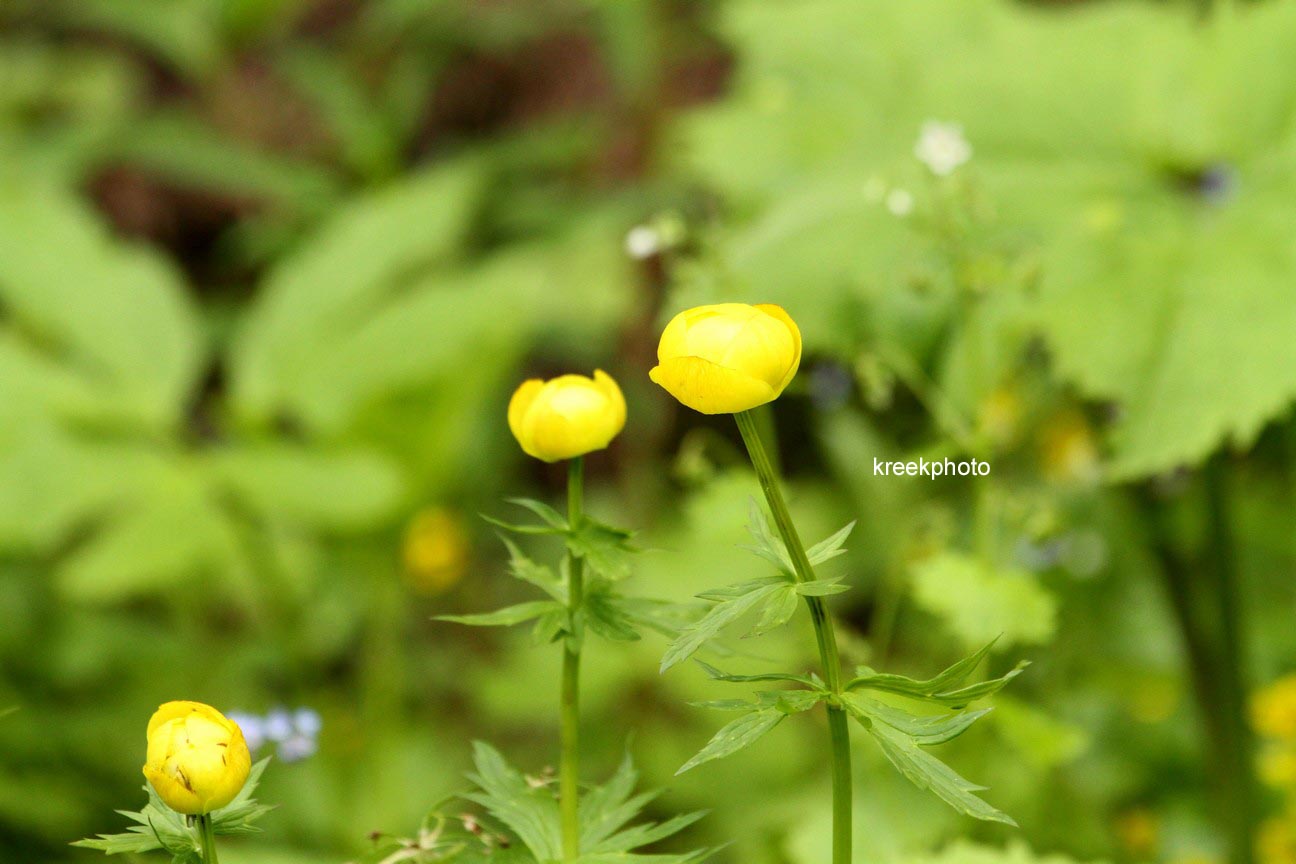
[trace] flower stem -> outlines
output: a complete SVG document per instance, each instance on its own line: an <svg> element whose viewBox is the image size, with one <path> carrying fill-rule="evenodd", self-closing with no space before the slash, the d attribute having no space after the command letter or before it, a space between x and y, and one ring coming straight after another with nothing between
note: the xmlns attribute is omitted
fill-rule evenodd
<svg viewBox="0 0 1296 864"><path fill-rule="evenodd" d="M751 411L734 415L778 530L791 557L797 582L814 582L816 577L782 494L777 475L765 449ZM850 864L852 839L852 777L850 765L850 746L846 713L839 704L830 704L827 709L831 745L833 804L833 849L832 864ZM813 622L826 684L832 694L841 694L841 667L833 623L820 596L805 596Z"/></svg>
<svg viewBox="0 0 1296 864"><path fill-rule="evenodd" d="M570 863L578 859L580 852L579 797L579 687L580 635L572 632L564 641L561 699L561 754L559 787L563 860ZM582 518L583 502L583 458L579 456L568 461L568 522L574 529ZM576 620L583 598L583 560L569 553L568 588L568 606L571 619Z"/></svg>
<svg viewBox="0 0 1296 864"><path fill-rule="evenodd" d="M215 844L214 823L210 813L197 816L202 839L202 858L203 864L218 864L218 857Z"/></svg>

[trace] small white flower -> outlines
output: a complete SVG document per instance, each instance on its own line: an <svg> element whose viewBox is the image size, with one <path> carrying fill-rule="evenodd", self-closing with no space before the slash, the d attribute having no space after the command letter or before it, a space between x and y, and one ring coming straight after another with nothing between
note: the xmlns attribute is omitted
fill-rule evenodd
<svg viewBox="0 0 1296 864"><path fill-rule="evenodd" d="M886 197L886 207L894 216L903 217L912 212L914 201L912 194L901 188L892 190Z"/></svg>
<svg viewBox="0 0 1296 864"><path fill-rule="evenodd" d="M958 124L930 120L923 123L914 150L915 157L937 176L947 176L972 157L972 148L964 136L962 127Z"/></svg>
<svg viewBox="0 0 1296 864"><path fill-rule="evenodd" d="M625 249L628 256L636 260L644 260L662 251L664 243L661 234L655 227L647 225L642 225L632 228L625 236Z"/></svg>

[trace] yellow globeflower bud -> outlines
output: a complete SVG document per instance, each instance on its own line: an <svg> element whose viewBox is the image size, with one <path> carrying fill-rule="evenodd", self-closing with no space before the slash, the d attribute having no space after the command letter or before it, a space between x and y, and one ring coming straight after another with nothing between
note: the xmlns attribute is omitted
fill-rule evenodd
<svg viewBox="0 0 1296 864"><path fill-rule="evenodd" d="M524 451L529 455L547 462L568 459L605 448L626 424L626 405L621 390L613 379L601 370L595 370L593 378L571 374L544 381L533 379L526 381L515 391L508 408L508 420L511 431Z"/></svg>
<svg viewBox="0 0 1296 864"><path fill-rule="evenodd" d="M188 815L202 815L228 805L245 785L251 766L251 755L240 728L217 710L203 703L184 701L172 701L162 705L150 719L147 730L147 760L142 772L164 803L177 812Z"/></svg>
<svg viewBox="0 0 1296 864"><path fill-rule="evenodd" d="M705 414L739 413L776 399L798 371L802 347L799 329L787 313L777 305L728 303L691 308L676 315L663 331L658 350L659 364L650 371L650 378L686 406Z"/></svg>

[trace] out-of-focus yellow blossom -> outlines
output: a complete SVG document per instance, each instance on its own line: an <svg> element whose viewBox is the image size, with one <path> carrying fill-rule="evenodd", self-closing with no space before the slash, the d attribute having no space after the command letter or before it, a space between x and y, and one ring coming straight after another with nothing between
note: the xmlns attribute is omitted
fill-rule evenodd
<svg viewBox="0 0 1296 864"><path fill-rule="evenodd" d="M796 324L780 306L768 304L754 305L728 303L691 308L676 315L663 331L658 348L658 365L650 371L650 378L686 406L705 414L738 413L769 402L781 394L798 370L802 351L801 335Z"/></svg>
<svg viewBox="0 0 1296 864"><path fill-rule="evenodd" d="M1068 412L1052 419L1041 431L1042 462L1045 474L1054 481L1065 484L1092 485L1099 481L1101 472L1100 458L1097 443L1087 421L1077 413Z"/></svg>
<svg viewBox="0 0 1296 864"><path fill-rule="evenodd" d="M1023 411L1022 401L1017 391L1007 386L992 391L981 403L978 410L978 426L981 433L995 447L1006 447L1015 441L1019 434Z"/></svg>
<svg viewBox="0 0 1296 864"><path fill-rule="evenodd" d="M1259 755L1257 769L1260 779L1268 785L1276 788L1296 790L1296 749L1289 745L1278 744L1265 747Z"/></svg>
<svg viewBox="0 0 1296 864"><path fill-rule="evenodd" d="M160 706L150 720L147 729L147 755L143 773L164 803L177 812L188 815L201 815L223 807L232 801L245 784L251 767L251 755L239 726L209 705L188 701L171 701Z"/></svg>
<svg viewBox="0 0 1296 864"><path fill-rule="evenodd" d="M1258 864L1296 864L1296 826L1289 819L1273 818L1265 821L1257 828L1255 842L1255 853Z"/></svg>
<svg viewBox="0 0 1296 864"><path fill-rule="evenodd" d="M410 586L421 593L432 595L444 593L456 585L464 576L469 556L469 540L462 521L457 515L442 507L432 507L417 512L406 528L402 550L405 574Z"/></svg>
<svg viewBox="0 0 1296 864"><path fill-rule="evenodd" d="M605 448L626 424L626 405L622 392L614 380L601 370L595 370L593 378L571 374L544 381L537 379L526 380L515 392L508 407L508 423L513 434L526 454L547 462L564 460Z"/></svg>
<svg viewBox="0 0 1296 864"><path fill-rule="evenodd" d="M1296 675L1289 675L1279 679L1255 693L1251 701L1251 715L1253 727L1260 735L1270 738L1292 741L1296 741Z"/></svg>
<svg viewBox="0 0 1296 864"><path fill-rule="evenodd" d="M1115 827L1122 846L1130 858L1137 860L1151 860L1155 855L1159 839L1160 827L1158 817L1146 808L1134 808L1118 816Z"/></svg>

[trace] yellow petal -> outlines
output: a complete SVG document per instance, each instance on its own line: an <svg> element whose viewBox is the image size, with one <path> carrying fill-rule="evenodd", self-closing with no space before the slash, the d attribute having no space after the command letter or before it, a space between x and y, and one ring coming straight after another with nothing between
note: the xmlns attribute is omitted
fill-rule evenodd
<svg viewBox="0 0 1296 864"><path fill-rule="evenodd" d="M784 390L798 371L802 353L802 340L799 328L794 321L782 307L774 304L757 304L754 308L779 321L788 329L792 345L792 354L791 361L776 390L780 393Z"/></svg>
<svg viewBox="0 0 1296 864"><path fill-rule="evenodd" d="M608 442L623 429L626 421L627 413L626 403L620 387L612 377L600 369L595 369L593 379L595 384L607 397L609 404L609 409L605 421L611 431L608 437Z"/></svg>
<svg viewBox="0 0 1296 864"><path fill-rule="evenodd" d="M171 720L186 717L192 714L196 714L219 724L238 727L213 707L199 702L179 700L165 703L159 707L150 719L146 734L151 737L159 726Z"/></svg>
<svg viewBox="0 0 1296 864"><path fill-rule="evenodd" d="M649 371L650 378L686 406L705 414L738 413L773 400L779 394L765 382L698 357L678 357L661 363Z"/></svg>
<svg viewBox="0 0 1296 864"><path fill-rule="evenodd" d="M521 442L522 430L526 414L538 395L543 390L544 382L539 379L529 379L521 384L514 393L510 400L508 408L508 422L511 432Z"/></svg>

